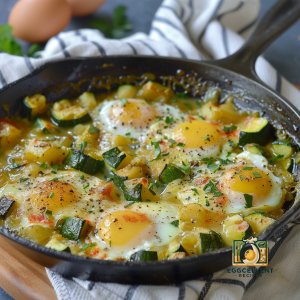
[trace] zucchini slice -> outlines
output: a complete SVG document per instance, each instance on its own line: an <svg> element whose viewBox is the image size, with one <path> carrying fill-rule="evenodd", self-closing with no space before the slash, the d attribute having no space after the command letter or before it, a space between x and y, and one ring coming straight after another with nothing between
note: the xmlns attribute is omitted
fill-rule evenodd
<svg viewBox="0 0 300 300"><path fill-rule="evenodd" d="M249 122L247 126L244 130L240 131L239 142L239 146L244 146L249 143L255 143L264 146L270 141L271 137L271 131L272 127L268 120L265 118L259 117L261 118L255 118L250 122Z"/></svg>
<svg viewBox="0 0 300 300"><path fill-rule="evenodd" d="M272 143L272 146L276 155L283 155L285 159L286 158L290 157L293 153L294 151L293 144L288 140L277 140Z"/></svg>
<svg viewBox="0 0 300 300"><path fill-rule="evenodd" d="M121 99L126 98L135 98L137 94L138 90L138 88L134 86L130 85L120 85L117 91L117 98L121 100Z"/></svg>
<svg viewBox="0 0 300 300"><path fill-rule="evenodd" d="M270 153L260 146L260 145L252 143L253 144L247 144L244 146L244 150L245 150L253 154L258 154L263 156L267 158L271 157L270 156Z"/></svg>
<svg viewBox="0 0 300 300"><path fill-rule="evenodd" d="M265 215L264 213L260 212L256 212L254 213L249 215L244 218L245 221L251 226L253 230L255 235L257 235L259 234L269 226L275 222L276 220L272 218Z"/></svg>
<svg viewBox="0 0 300 300"><path fill-rule="evenodd" d="M106 163L110 166L115 169L119 166L126 157L126 154L124 153L122 154L118 147L115 147L103 153L103 158Z"/></svg>
<svg viewBox="0 0 300 300"><path fill-rule="evenodd" d="M30 97L27 97L23 100L20 113L21 115L21 117L26 118L30 121L34 119L37 115L43 112L46 107L46 97L40 94L36 94Z"/></svg>
<svg viewBox="0 0 300 300"><path fill-rule="evenodd" d="M63 243L59 242L56 238L52 238L45 246L45 247L56 250L61 252L63 251L67 251L69 247Z"/></svg>
<svg viewBox="0 0 300 300"><path fill-rule="evenodd" d="M291 173L293 173L294 168L295 164L295 160L289 157L290 158L286 158L282 163L284 167L285 170Z"/></svg>
<svg viewBox="0 0 300 300"><path fill-rule="evenodd" d="M43 119L39 118L36 118L34 124L34 128L35 128L41 131L46 134L50 134L55 132L56 130L57 132L57 127Z"/></svg>
<svg viewBox="0 0 300 300"><path fill-rule="evenodd" d="M220 234L214 231L209 230L205 230L204 227L199 234L199 253L204 253L216 250L217 249L222 248L224 244Z"/></svg>
<svg viewBox="0 0 300 300"><path fill-rule="evenodd" d="M79 239L83 228L86 222L84 219L82 219L75 217L67 217L63 224L62 223L61 231L61 235L66 238L70 240L77 240Z"/></svg>
<svg viewBox="0 0 300 300"><path fill-rule="evenodd" d="M248 235L252 234L252 229L250 225L244 220L242 216L237 214L237 215L232 216L227 218L222 222L223 226L223 230L227 238L231 240L231 241L236 240L242 240L242 238Z"/></svg>
<svg viewBox="0 0 300 300"><path fill-rule="evenodd" d="M5 218L6 216L7 215L14 204L15 202L14 200L5 196L3 196L0 201L0 217Z"/></svg>
<svg viewBox="0 0 300 300"><path fill-rule="evenodd" d="M167 164L165 166L159 175L159 179L162 183L167 184L177 179L180 179L186 176L186 174L180 169L174 166Z"/></svg>
<svg viewBox="0 0 300 300"><path fill-rule="evenodd" d="M72 106L69 100L64 99L55 103L54 105L50 106L51 118L52 122L56 125L62 127L68 127L75 126L75 125L87 122L92 121L91 117L90 116L86 110L78 105L76 105Z"/></svg>
<svg viewBox="0 0 300 300"><path fill-rule="evenodd" d="M95 159L84 153L79 150L73 149L71 149L68 155L62 163L64 165L66 165L77 170L81 171L90 175L95 175L98 171L102 171L104 164L102 160L99 160Z"/></svg>
<svg viewBox="0 0 300 300"><path fill-rule="evenodd" d="M155 251L151 251L141 250L137 252L132 254L130 257L130 261L157 261L158 259L157 252Z"/></svg>

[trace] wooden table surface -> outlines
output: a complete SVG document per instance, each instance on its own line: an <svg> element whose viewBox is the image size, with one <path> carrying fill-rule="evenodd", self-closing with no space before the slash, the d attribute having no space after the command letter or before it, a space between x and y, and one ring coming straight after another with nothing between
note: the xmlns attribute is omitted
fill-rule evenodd
<svg viewBox="0 0 300 300"><path fill-rule="evenodd" d="M0 236L0 277L0 286L10 295L17 300L57 300L56 294L49 280L44 267L38 264L25 256L12 246L6 242L4 238Z"/></svg>

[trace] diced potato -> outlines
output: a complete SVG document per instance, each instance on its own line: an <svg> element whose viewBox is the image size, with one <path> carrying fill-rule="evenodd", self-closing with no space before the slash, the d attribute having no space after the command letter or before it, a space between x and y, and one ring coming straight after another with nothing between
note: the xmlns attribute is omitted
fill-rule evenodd
<svg viewBox="0 0 300 300"><path fill-rule="evenodd" d="M226 217L226 215L213 212L207 210L203 208L200 204L192 203L187 205L182 206L178 212L179 225L181 230L185 231L189 231L197 227L206 227L210 225L214 225L221 224L221 223Z"/></svg>
<svg viewBox="0 0 300 300"><path fill-rule="evenodd" d="M117 147L128 146L129 142L129 139L120 135L118 135L115 140L115 146Z"/></svg>
<svg viewBox="0 0 300 300"><path fill-rule="evenodd" d="M32 139L28 146L26 147L24 152L25 156L25 159L32 161L45 162L56 164L60 164L65 158L67 155L69 151L63 147L61 148L57 146L55 146L48 142L44 142L40 140L36 139Z"/></svg>
<svg viewBox="0 0 300 300"><path fill-rule="evenodd" d="M95 133L89 133L90 126L91 125L87 126L85 130L79 137L76 142L77 145L81 144L82 142L86 141L88 145L96 146L95 145L95 144L99 137L99 134Z"/></svg>
<svg viewBox="0 0 300 300"><path fill-rule="evenodd" d="M16 143L18 139L19 139L21 135L21 131L17 128L14 122L4 118L2 119L0 119L0 142L1 148L6 149L4 148L13 147Z"/></svg>
<svg viewBox="0 0 300 300"><path fill-rule="evenodd" d="M137 96L139 97L137 98L146 98L148 101L153 102L161 101L166 102L175 97L175 95L171 88L167 87L164 86L158 83L149 81L149 82L144 85L138 92Z"/></svg>
<svg viewBox="0 0 300 300"><path fill-rule="evenodd" d="M117 171L117 174L124 177L128 177L129 181L131 179L140 178L144 176L143 170L142 167L137 166L133 166L130 164L129 163L126 167Z"/></svg>
<svg viewBox="0 0 300 300"><path fill-rule="evenodd" d="M20 235L26 238L34 241L38 243L43 245L47 244L47 243L49 239L53 233L53 228L40 225L32 225L30 226L20 230Z"/></svg>
<svg viewBox="0 0 300 300"><path fill-rule="evenodd" d="M94 94L90 92L84 92L83 94L79 96L78 101L79 105L83 107L84 108L92 109L92 108L96 107L97 104L96 101Z"/></svg>
<svg viewBox="0 0 300 300"><path fill-rule="evenodd" d="M127 153L125 152L124 152L119 155L126 154L126 156L117 168L117 170L119 170L125 168L133 159L133 157Z"/></svg>
<svg viewBox="0 0 300 300"><path fill-rule="evenodd" d="M117 93L117 98L121 100L121 99L126 98L135 98L137 94L138 90L138 88L134 86L130 85L122 85L118 88Z"/></svg>

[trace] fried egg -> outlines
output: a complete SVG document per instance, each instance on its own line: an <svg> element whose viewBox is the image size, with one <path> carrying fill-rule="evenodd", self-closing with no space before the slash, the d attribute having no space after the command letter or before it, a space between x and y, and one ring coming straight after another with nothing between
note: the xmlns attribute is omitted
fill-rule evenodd
<svg viewBox="0 0 300 300"><path fill-rule="evenodd" d="M250 153L246 151L236 156L235 164L230 164L223 167L215 173L206 170L204 175L195 179L192 186L188 183L182 182L181 187L178 193L178 197L186 204L194 202L198 203L207 209L215 212L228 214L241 212L249 210L257 210L261 209L265 211L270 211L282 206L282 180L274 175L268 168L268 162L263 156ZM247 203L245 195L250 195L251 200L251 204Z"/></svg>
<svg viewBox="0 0 300 300"><path fill-rule="evenodd" d="M102 106L99 116L99 121L105 130L114 134L124 136L129 136L134 138L138 138L142 135L147 134L151 125L156 122L159 118L163 118L169 115L179 115L180 113L179 109L169 105L158 103L149 103L141 99L122 99L124 100L105 101Z"/></svg>
<svg viewBox="0 0 300 300"><path fill-rule="evenodd" d="M120 256L129 258L132 253L142 249L148 250L154 246L159 246L168 245L173 238L179 233L179 228L172 225L171 222L175 220L178 208L175 206L162 203L140 202L142 203L136 203L125 208L124 207L124 203L115 204L109 209L107 209L97 225L98 234L97 235L98 241L103 248L109 248L107 253L112 257L118 257Z"/></svg>

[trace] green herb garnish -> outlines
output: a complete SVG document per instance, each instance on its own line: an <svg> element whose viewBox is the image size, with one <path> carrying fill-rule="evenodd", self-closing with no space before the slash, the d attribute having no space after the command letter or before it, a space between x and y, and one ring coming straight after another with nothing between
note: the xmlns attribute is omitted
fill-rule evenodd
<svg viewBox="0 0 300 300"><path fill-rule="evenodd" d="M89 130L89 132L90 134L99 133L100 131L98 128L92 125L90 125Z"/></svg>
<svg viewBox="0 0 300 300"><path fill-rule="evenodd" d="M209 181L204 187L203 190L207 193L213 193L215 197L218 197L222 195L222 194L217 188L214 183L210 180Z"/></svg>
<svg viewBox="0 0 300 300"><path fill-rule="evenodd" d="M129 132L124 134L127 136L130 136L132 134Z"/></svg>
<svg viewBox="0 0 300 300"><path fill-rule="evenodd" d="M17 169L21 167L21 165L16 163L15 164L15 159L12 159L12 164L10 165L10 169Z"/></svg>
<svg viewBox="0 0 300 300"><path fill-rule="evenodd" d="M170 224L176 227L179 227L179 220L175 220L170 223Z"/></svg>
<svg viewBox="0 0 300 300"><path fill-rule="evenodd" d="M178 167L184 170L185 172L186 170L186 173L190 174L191 170L191 166L190 165L186 165L182 160L182 165Z"/></svg>
<svg viewBox="0 0 300 300"><path fill-rule="evenodd" d="M149 101L145 98L144 97L145 102L150 105L151 105L152 107L153 103Z"/></svg>
<svg viewBox="0 0 300 300"><path fill-rule="evenodd" d="M239 175L240 182L241 181L245 178L244 177L243 175Z"/></svg>
<svg viewBox="0 0 300 300"><path fill-rule="evenodd" d="M233 141L229 140L228 141L228 142L231 147L235 147L235 145Z"/></svg>
<svg viewBox="0 0 300 300"><path fill-rule="evenodd" d="M162 141L157 141L155 142L151 142L151 145L154 145L155 149L155 155L156 159L160 157L161 153L161 150L159 145L161 142Z"/></svg>
<svg viewBox="0 0 300 300"><path fill-rule="evenodd" d="M252 204L253 196L248 194L244 194L244 196L246 203L245 208L251 208L252 206Z"/></svg>
<svg viewBox="0 0 300 300"><path fill-rule="evenodd" d="M131 202L124 206L126 208L134 204L136 202L132 201L134 202Z"/></svg>
<svg viewBox="0 0 300 300"><path fill-rule="evenodd" d="M183 143L179 143L175 146L184 147L186 145Z"/></svg>
<svg viewBox="0 0 300 300"><path fill-rule="evenodd" d="M171 124L175 123L175 121L173 117L168 117L170 116L166 117L165 121L167 124Z"/></svg>
<svg viewBox="0 0 300 300"><path fill-rule="evenodd" d="M20 181L20 183L22 183L28 180L30 178L22 178Z"/></svg>
<svg viewBox="0 0 300 300"><path fill-rule="evenodd" d="M89 183L85 184L87 185L84 185L83 189L85 189L89 187Z"/></svg>
<svg viewBox="0 0 300 300"><path fill-rule="evenodd" d="M254 168L252 167L246 167L242 168L242 170L252 170Z"/></svg>
<svg viewBox="0 0 300 300"><path fill-rule="evenodd" d="M208 135L204 137L202 137L203 140L207 140L210 141L210 139Z"/></svg>
<svg viewBox="0 0 300 300"><path fill-rule="evenodd" d="M257 172L252 172L252 174L253 174L255 178L262 178L262 176Z"/></svg>
<svg viewBox="0 0 300 300"><path fill-rule="evenodd" d="M38 166L41 168L46 169L47 167L47 163L44 162Z"/></svg>
<svg viewBox="0 0 300 300"><path fill-rule="evenodd" d="M54 192L51 192L49 196L49 198L52 198L54 196Z"/></svg>
<svg viewBox="0 0 300 300"><path fill-rule="evenodd" d="M190 110L192 110L192 106L190 104L186 103L184 105Z"/></svg>
<svg viewBox="0 0 300 300"><path fill-rule="evenodd" d="M237 129L237 126L233 126L227 127L228 126L223 126L222 130L228 133Z"/></svg>
<svg viewBox="0 0 300 300"><path fill-rule="evenodd" d="M179 98L183 99L187 99L187 93L183 92L180 92L176 93L176 96Z"/></svg>
<svg viewBox="0 0 300 300"><path fill-rule="evenodd" d="M87 143L86 141L85 141L81 143L81 151L83 154L85 147L86 149Z"/></svg>
<svg viewBox="0 0 300 300"><path fill-rule="evenodd" d="M92 247L97 246L97 243L91 243L89 244L85 244L81 249L81 251L84 251L88 248Z"/></svg>
<svg viewBox="0 0 300 300"><path fill-rule="evenodd" d="M128 99L124 98L121 100L121 107L126 106L124 105L128 103Z"/></svg>
<svg viewBox="0 0 300 300"><path fill-rule="evenodd" d="M277 160L284 157L284 155L278 155L274 157L269 160L268 162L271 164L275 162Z"/></svg>
<svg viewBox="0 0 300 300"><path fill-rule="evenodd" d="M196 188L193 188L192 191L194 191L198 196L199 194Z"/></svg>

